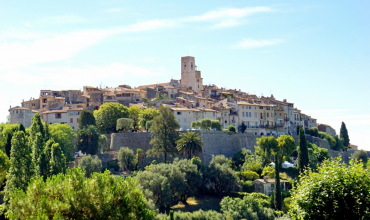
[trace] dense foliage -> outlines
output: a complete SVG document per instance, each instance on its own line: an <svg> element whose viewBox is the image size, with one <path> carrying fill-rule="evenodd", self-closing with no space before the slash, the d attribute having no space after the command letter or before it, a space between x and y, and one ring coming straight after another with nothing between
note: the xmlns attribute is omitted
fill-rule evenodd
<svg viewBox="0 0 370 220"><path fill-rule="evenodd" d="M90 155L89 155L82 157L78 162L78 167L79 167L85 171L85 175L86 177L90 177L94 172L100 172L101 168L101 161L96 155L92 156Z"/></svg>
<svg viewBox="0 0 370 220"><path fill-rule="evenodd" d="M157 156L164 155L164 160L167 161L167 155L173 156L178 153L176 146L176 142L179 138L178 132L176 131L180 126L171 110L161 105L159 108L159 112L160 114L153 119L153 123L150 129L152 140L151 138L150 144L154 147L146 152L151 156Z"/></svg>
<svg viewBox="0 0 370 220"><path fill-rule="evenodd" d="M97 129L94 125L88 125L88 126L78 130L77 135L77 142L76 144L78 149L82 151L84 153L91 154L93 155L99 152L99 139L100 135L98 130Z"/></svg>
<svg viewBox="0 0 370 220"><path fill-rule="evenodd" d="M90 178L84 178L84 171L77 168L68 170L66 174L56 175L44 182L41 177L32 180L26 190L16 189L10 193L9 208L6 214L11 219L111 219L126 219L130 220L141 219L154 219L155 212L148 209L148 205L142 192L137 186L137 182L134 179L128 178L124 180L122 177L115 177L110 175L108 171L103 174L94 173Z"/></svg>
<svg viewBox="0 0 370 220"><path fill-rule="evenodd" d="M137 158L135 156L133 151L127 147L121 147L118 153L118 159L117 157L118 163L119 165L122 170L131 171L135 168L138 162Z"/></svg>
<svg viewBox="0 0 370 220"><path fill-rule="evenodd" d="M262 157L262 167L268 166L271 162L271 158L272 150L276 148L278 144L277 140L272 136L264 136L260 138L257 138L257 147L255 147L256 153Z"/></svg>
<svg viewBox="0 0 370 220"><path fill-rule="evenodd" d="M139 127L139 118L141 113L142 115L142 111L139 107L133 106L132 106L128 108L129 117L133 120L133 125L132 125L134 129L140 128Z"/></svg>
<svg viewBox="0 0 370 220"><path fill-rule="evenodd" d="M9 158L3 150L0 150L0 188L2 187L5 182L6 176L7 173L10 166Z"/></svg>
<svg viewBox="0 0 370 220"><path fill-rule="evenodd" d="M200 135L194 132L189 132L188 130L188 132L180 134L180 139L176 142L177 144L177 148L180 153L187 153L188 157L188 159L191 159L193 154L195 154L202 151L202 148L203 144Z"/></svg>
<svg viewBox="0 0 370 220"><path fill-rule="evenodd" d="M96 121L94 116L92 112L87 110L82 110L79 119L79 129L83 129L83 128L88 126L91 125L96 125Z"/></svg>
<svg viewBox="0 0 370 220"><path fill-rule="evenodd" d="M319 134L319 138L324 139L328 141L331 149L334 149L337 143L336 142L335 138L325 132L321 132L320 130Z"/></svg>
<svg viewBox="0 0 370 220"><path fill-rule="evenodd" d="M120 118L128 118L129 116L128 108L124 106L121 104L113 102L105 103L99 107L99 110L95 110L94 112L94 116L96 120L96 125L98 129L101 133L113 133L117 131L116 129L117 125L117 120Z"/></svg>
<svg viewBox="0 0 370 220"><path fill-rule="evenodd" d="M367 152L363 150L358 150L360 151L356 151L352 156L352 159L363 163L363 164L365 168L368 160L368 157Z"/></svg>
<svg viewBox="0 0 370 220"><path fill-rule="evenodd" d="M127 131L131 130L134 126L134 122L135 123L133 119L129 118L121 118L117 120L117 125L116 130L119 131Z"/></svg>
<svg viewBox="0 0 370 220"><path fill-rule="evenodd" d="M160 114L158 110L156 109L154 109L148 108L144 110L139 114L138 125L141 129L145 129L148 130L150 126L147 127L147 123L148 121L152 121L154 118Z"/></svg>
<svg viewBox="0 0 370 220"><path fill-rule="evenodd" d="M300 128L299 131L299 140L298 157L298 168L300 172L303 172L306 166L307 167L309 163L308 149L307 146L307 142L303 128Z"/></svg>
<svg viewBox="0 0 370 220"><path fill-rule="evenodd" d="M290 205L290 214L293 219L370 219L370 178L369 171L363 168L362 164L355 163L352 159L349 164L341 163L340 158L332 161L327 160L323 162L316 173L312 169L301 175L297 186L292 189L292 202Z"/></svg>
<svg viewBox="0 0 370 220"><path fill-rule="evenodd" d="M57 143L58 143L63 152L64 155L68 161L72 161L73 159L72 154L74 150L75 146L74 146L73 142L76 138L76 135L72 127L67 124L63 124L55 123L49 126L49 128L50 138L54 140L56 144Z"/></svg>
<svg viewBox="0 0 370 220"><path fill-rule="evenodd" d="M235 126L231 125L230 124L227 128L228 131L232 132L236 132L236 130Z"/></svg>
<svg viewBox="0 0 370 220"><path fill-rule="evenodd" d="M348 148L350 144L350 140L349 138L348 131L344 122L342 122L340 130L340 138L343 144L346 148Z"/></svg>

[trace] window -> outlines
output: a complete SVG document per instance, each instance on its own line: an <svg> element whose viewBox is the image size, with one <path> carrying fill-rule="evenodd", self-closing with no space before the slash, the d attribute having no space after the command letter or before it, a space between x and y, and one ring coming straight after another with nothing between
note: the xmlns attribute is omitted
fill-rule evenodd
<svg viewBox="0 0 370 220"><path fill-rule="evenodd" d="M255 112L255 118L257 118L257 112Z"/></svg>
<svg viewBox="0 0 370 220"><path fill-rule="evenodd" d="M184 126L184 130L187 130L187 126Z"/></svg>
<svg viewBox="0 0 370 220"><path fill-rule="evenodd" d="M262 105L261 107L260 105L259 109L263 109Z"/></svg>
<svg viewBox="0 0 370 220"><path fill-rule="evenodd" d="M186 62L184 62L184 69L186 69Z"/></svg>
<svg viewBox="0 0 370 220"><path fill-rule="evenodd" d="M242 106L242 109L244 109L244 106Z"/></svg>
<svg viewBox="0 0 370 220"><path fill-rule="evenodd" d="M251 106L249 106L249 109L251 109Z"/></svg>
<svg viewBox="0 0 370 220"><path fill-rule="evenodd" d="M47 103L47 99L43 99L43 103Z"/></svg>
<svg viewBox="0 0 370 220"><path fill-rule="evenodd" d="M184 122L187 122L187 120L188 119L184 118Z"/></svg>
<svg viewBox="0 0 370 220"><path fill-rule="evenodd" d="M55 117L56 119L60 119L61 117L61 113L55 113Z"/></svg>
<svg viewBox="0 0 370 220"><path fill-rule="evenodd" d="M225 120L225 124L227 124L227 120Z"/></svg>
<svg viewBox="0 0 370 220"><path fill-rule="evenodd" d="M181 120L182 119L178 118L178 122L181 122Z"/></svg>
<svg viewBox="0 0 370 220"><path fill-rule="evenodd" d="M215 113L213 111L213 117L215 117Z"/></svg>
<svg viewBox="0 0 370 220"><path fill-rule="evenodd" d="M249 112L249 117L253 117L251 115L251 112Z"/></svg>
<svg viewBox="0 0 370 220"><path fill-rule="evenodd" d="M193 113L196 115L198 115L198 112Z"/></svg>
<svg viewBox="0 0 370 220"><path fill-rule="evenodd" d="M242 117L244 117L244 112L242 112Z"/></svg>
<svg viewBox="0 0 370 220"><path fill-rule="evenodd" d="M34 102L33 104L32 102L32 106L35 106Z"/></svg>
<svg viewBox="0 0 370 220"><path fill-rule="evenodd" d="M183 113L181 112L177 112L177 115L181 115Z"/></svg>
<svg viewBox="0 0 370 220"><path fill-rule="evenodd" d="M269 113L267 113L267 117L269 117Z"/></svg>
<svg viewBox="0 0 370 220"><path fill-rule="evenodd" d="M70 123L73 123L73 118L70 118Z"/></svg>
<svg viewBox="0 0 370 220"><path fill-rule="evenodd" d="M270 110L270 107L266 107L267 110Z"/></svg>

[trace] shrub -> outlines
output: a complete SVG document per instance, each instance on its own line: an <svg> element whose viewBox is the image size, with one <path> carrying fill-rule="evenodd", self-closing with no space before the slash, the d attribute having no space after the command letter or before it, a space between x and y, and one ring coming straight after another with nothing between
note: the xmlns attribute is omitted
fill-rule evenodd
<svg viewBox="0 0 370 220"><path fill-rule="evenodd" d="M243 171L241 174L241 177L244 179L249 180L253 180L251 181L258 179L259 177L259 176L256 172L248 170L247 171Z"/></svg>
<svg viewBox="0 0 370 220"><path fill-rule="evenodd" d="M212 129L216 128L217 131L221 131L221 125L220 121L216 120L211 120L211 127Z"/></svg>
<svg viewBox="0 0 370 220"><path fill-rule="evenodd" d="M318 172L309 170L302 175L297 185L292 191L292 201L289 214L295 219L370 219L370 179L369 172L360 165L351 159L348 166L339 159L333 161L325 160L318 169Z"/></svg>
<svg viewBox="0 0 370 220"><path fill-rule="evenodd" d="M242 188L242 192L251 193L254 191L254 186L252 181L248 180L249 181L241 181L240 183Z"/></svg>
<svg viewBox="0 0 370 220"><path fill-rule="evenodd" d="M272 179L275 178L275 170L274 168L270 166L265 166L267 167L264 167L262 172L262 176L267 176Z"/></svg>
<svg viewBox="0 0 370 220"><path fill-rule="evenodd" d="M228 131L232 132L236 132L236 130L235 126L231 125L230 124L227 128Z"/></svg>
<svg viewBox="0 0 370 220"><path fill-rule="evenodd" d="M362 162L365 168L368 160L367 152L363 150L358 150L360 151L357 151L352 155L352 159L359 161L358 162L362 161Z"/></svg>
<svg viewBox="0 0 370 220"><path fill-rule="evenodd" d="M7 214L9 219L105 219L109 216L110 219L130 219L134 220L145 219L154 219L155 212L148 209L147 202L142 192L137 186L137 181L132 178L115 177L107 171L103 174L95 173L89 178L84 178L84 171L78 168L68 169L66 174L61 174L55 175L45 181L41 176L31 180L26 191L19 189L15 189L11 193Z"/></svg>

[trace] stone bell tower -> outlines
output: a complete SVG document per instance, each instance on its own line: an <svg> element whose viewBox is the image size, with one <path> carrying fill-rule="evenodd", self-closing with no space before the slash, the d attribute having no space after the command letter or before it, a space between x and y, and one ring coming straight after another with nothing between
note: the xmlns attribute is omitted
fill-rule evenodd
<svg viewBox="0 0 370 220"><path fill-rule="evenodd" d="M201 90L203 90L203 78L201 78L201 71L197 71L195 63L195 58L191 56L184 56L182 57L181 58L181 84L186 85L186 87L193 90L197 92Z"/></svg>

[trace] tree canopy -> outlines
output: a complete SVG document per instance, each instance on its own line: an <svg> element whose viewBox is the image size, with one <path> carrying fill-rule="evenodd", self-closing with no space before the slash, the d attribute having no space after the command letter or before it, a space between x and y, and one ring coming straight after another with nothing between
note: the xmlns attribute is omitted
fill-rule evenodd
<svg viewBox="0 0 370 220"><path fill-rule="evenodd" d="M307 142L303 128L301 127L299 130L299 141L298 158L298 168L300 172L303 172L304 168L308 166L309 162L308 150L307 147Z"/></svg>
<svg viewBox="0 0 370 220"><path fill-rule="evenodd" d="M92 156L90 155L88 155L83 157L78 161L78 165L81 169L85 170L85 175L86 177L90 177L94 172L100 172L101 168L101 161L96 155Z"/></svg>
<svg viewBox="0 0 370 220"><path fill-rule="evenodd" d="M272 136L262 136L261 138L257 138L257 145L259 145L255 147L256 151L257 154L261 156L263 161L262 163L262 167L268 166L271 162L271 158L272 150L276 148L278 144L277 140Z"/></svg>
<svg viewBox="0 0 370 220"><path fill-rule="evenodd" d="M142 115L142 111L139 107L133 106L132 106L128 108L129 116L133 121L133 126L135 129L139 128L139 118L141 113Z"/></svg>
<svg viewBox="0 0 370 220"><path fill-rule="evenodd" d="M143 110L139 115L138 123L140 128L142 129L146 129L148 130L147 126L146 128L146 123L149 121L153 120L154 118L160 114L158 110L156 109L146 108L148 109Z"/></svg>
<svg viewBox="0 0 370 220"><path fill-rule="evenodd" d="M193 154L197 153L202 151L202 148L203 144L200 135L194 132L189 132L188 130L188 132L180 134L180 139L176 142L177 144L177 148L180 153L184 153L186 152L188 156L188 159L191 159Z"/></svg>
<svg viewBox="0 0 370 220"><path fill-rule="evenodd" d="M76 138L77 135L75 133L73 128L67 124L53 123L55 124L50 125L49 127L50 137L57 143L58 143L63 152L64 155L68 161L74 160L72 154L74 150L75 146L74 146L73 142Z"/></svg>
<svg viewBox="0 0 370 220"><path fill-rule="evenodd" d="M118 153L118 158L117 158L120 168L127 171L131 171L134 170L138 162L138 161L135 156L133 151L127 147L121 147Z"/></svg>
<svg viewBox="0 0 370 220"><path fill-rule="evenodd" d="M344 122L342 122L340 130L340 138L342 141L344 146L348 148L350 144L350 140L349 138L348 131Z"/></svg>
<svg viewBox="0 0 370 220"><path fill-rule="evenodd" d="M99 107L99 110L95 110L94 112L94 116L96 120L96 125L98 129L101 133L112 133L116 132L117 120L120 118L128 118L129 116L129 112L127 107L122 105L123 104L112 102L113 103L109 102L110 103L105 103Z"/></svg>
<svg viewBox="0 0 370 220"><path fill-rule="evenodd" d="M152 138L150 144L154 147L146 152L150 156L154 156L164 155L164 160L167 161L167 155L173 156L178 153L176 146L176 142L179 138L178 132L176 131L180 126L170 109L166 108L161 105L159 109L160 114L153 119L153 123L149 130L151 133Z"/></svg>
<svg viewBox="0 0 370 220"><path fill-rule="evenodd" d="M92 112L87 110L82 110L79 119L79 129L82 129L89 126L89 125L93 125L96 126L96 121L94 116Z"/></svg>
<svg viewBox="0 0 370 220"><path fill-rule="evenodd" d="M352 159L357 161L360 162L360 160L363 164L365 168L368 160L368 157L367 152L363 150L358 150L360 151L356 151L352 156Z"/></svg>
<svg viewBox="0 0 370 220"><path fill-rule="evenodd" d="M133 127L134 129L134 124L135 124L134 120L130 118L121 118L117 120L117 125L116 130L119 131L128 131L132 129Z"/></svg>
<svg viewBox="0 0 370 220"><path fill-rule="evenodd" d="M310 170L302 174L297 185L292 189L292 198L290 206L290 214L293 219L370 219L370 176L368 171L363 168L362 164L355 163L352 159L348 165L341 162L339 158L332 161L326 160L322 163L317 172Z"/></svg>
<svg viewBox="0 0 370 220"><path fill-rule="evenodd" d="M16 189L10 193L9 208L6 214L9 219L23 219L27 218L38 219L125 219L129 220L154 219L155 211L149 210L147 202L142 192L137 186L137 181L131 178L115 177L107 171L103 174L94 173L89 179L84 177L84 171L78 168L69 169L66 174L58 174L45 181L40 177L32 180L26 190Z"/></svg>

